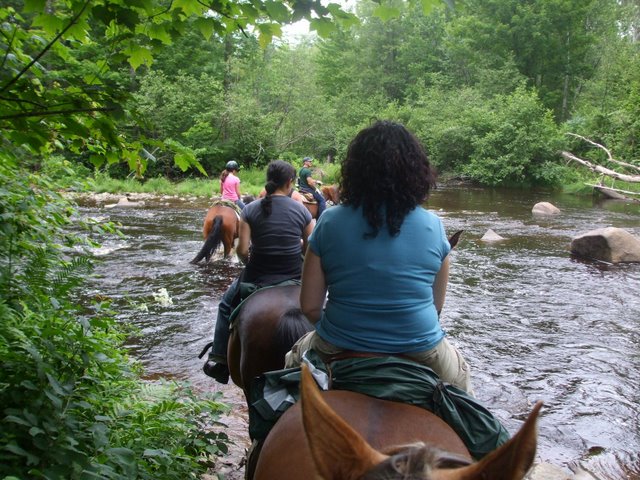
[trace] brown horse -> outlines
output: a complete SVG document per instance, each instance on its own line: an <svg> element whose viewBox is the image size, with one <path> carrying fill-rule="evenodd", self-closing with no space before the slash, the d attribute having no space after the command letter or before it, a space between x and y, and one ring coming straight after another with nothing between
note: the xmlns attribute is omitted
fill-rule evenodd
<svg viewBox="0 0 640 480"><path fill-rule="evenodd" d="M228 348L227 356L231 379L238 386L243 389L248 399L252 379L265 372L284 368L285 355L299 338L313 328L300 309L299 297L300 293L300 285L286 285L262 288L251 295L243 303L233 322Z"/></svg>
<svg viewBox="0 0 640 480"><path fill-rule="evenodd" d="M339 202L339 194L337 185L330 185L328 186L322 186L320 189L321 194L322 194L326 201L333 205L337 205ZM310 193L301 193L304 206L308 209L314 219L317 219L318 207L316 202Z"/></svg>
<svg viewBox="0 0 640 480"><path fill-rule="evenodd" d="M334 185L322 186L320 190L322 194L327 202L332 202L332 204L337 205L339 202L339 191L337 185L333 184Z"/></svg>
<svg viewBox="0 0 640 480"><path fill-rule="evenodd" d="M293 480L314 478L328 480L399 480L403 479L424 480L521 480L534 461L536 448L536 422L542 403L538 402L517 435L477 463L473 463L464 445L451 428L434 414L418 407L376 399L353 392L337 391L319 392L307 367L302 365L301 401L285 412L266 438L255 471L254 480Z"/></svg>
<svg viewBox="0 0 640 480"><path fill-rule="evenodd" d="M220 204L214 204L207 212L204 222L203 229L203 236L205 240L200 252L192 259L190 263L195 264L204 258L207 263L222 242L223 245L225 258L229 256L235 240L238 236L239 222L239 216L237 212L234 208Z"/></svg>

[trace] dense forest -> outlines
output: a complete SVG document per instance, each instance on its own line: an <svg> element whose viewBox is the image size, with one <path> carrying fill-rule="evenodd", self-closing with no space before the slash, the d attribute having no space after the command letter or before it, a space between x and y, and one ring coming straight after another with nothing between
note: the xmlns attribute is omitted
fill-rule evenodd
<svg viewBox="0 0 640 480"><path fill-rule="evenodd" d="M274 158L295 160L308 155L327 161L339 161L353 135L376 118L402 121L422 140L440 173L463 177L488 186L561 186L581 177L582 171L562 157L563 150L615 169L602 146L629 164L638 166L640 127L640 4L634 0L359 0L352 12L335 3L304 0L6 0L0 7L0 355L3 367L0 376L0 478L194 478L207 468L209 455L226 451L225 432L208 428L224 408L213 398L202 398L182 385L141 383L139 369L120 347L127 333L116 324L107 299L77 300L75 288L92 269L87 250L101 234L117 234L113 226L80 220L55 183L61 172L81 181L95 174L146 179L161 176L174 180L215 175L231 157L248 167L261 167ZM282 37L282 25L308 19L313 35L295 40Z"/></svg>
<svg viewBox="0 0 640 480"><path fill-rule="evenodd" d="M243 22L225 23L182 0L163 11L150 0L134 8L113 3L92 8L90 16L74 10L93 2L26 2L3 8L6 49L3 65L2 122L6 142L28 135L49 150L87 166L101 168L116 176L135 170L140 177L168 176L172 178L217 173L230 157L247 166L260 166L274 158L295 159L309 154L321 159L338 159L355 132L378 117L403 121L424 143L440 172L465 176L486 185L558 185L572 177L559 153L567 149L587 158L603 159L603 153L565 133L575 133L605 146L617 156L633 163L638 157L638 118L640 67L637 42L640 7L635 1L597 0L491 1L358 2L354 13L342 13L330 21L310 23L313 35L302 41L269 40L281 30L276 22L243 27ZM32 66L25 61L58 32L62 35ZM303 14L294 9L289 16L271 6L275 19L296 19ZM250 21L240 1L236 17ZM41 5L51 12L34 14Z"/></svg>

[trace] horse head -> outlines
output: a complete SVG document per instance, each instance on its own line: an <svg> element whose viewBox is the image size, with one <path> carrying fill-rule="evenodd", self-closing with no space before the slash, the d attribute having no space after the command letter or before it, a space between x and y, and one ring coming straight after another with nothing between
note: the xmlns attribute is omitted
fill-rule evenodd
<svg viewBox="0 0 640 480"><path fill-rule="evenodd" d="M542 403L538 402L519 432L509 441L477 463L472 463L455 455L449 455L431 446L420 443L402 447L395 447L385 452L376 450L342 418L335 413L323 399L306 365L302 365L301 407L304 429L318 478L326 480L398 480L402 479L425 480L477 480L488 478L495 480L521 480L532 464L535 456L537 436L536 422Z"/></svg>

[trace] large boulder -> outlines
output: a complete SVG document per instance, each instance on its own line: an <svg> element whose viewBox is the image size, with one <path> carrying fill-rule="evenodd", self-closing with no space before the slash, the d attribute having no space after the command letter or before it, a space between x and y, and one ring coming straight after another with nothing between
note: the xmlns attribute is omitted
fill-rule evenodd
<svg viewBox="0 0 640 480"><path fill-rule="evenodd" d="M611 263L634 262L640 262L640 240L622 228L608 227L590 231L573 238L571 244L571 253L577 256L582 257L605 261Z"/></svg>
<svg viewBox="0 0 640 480"><path fill-rule="evenodd" d="M534 205L531 212L535 215L556 215L562 213L557 207L552 204L548 202L539 202Z"/></svg>

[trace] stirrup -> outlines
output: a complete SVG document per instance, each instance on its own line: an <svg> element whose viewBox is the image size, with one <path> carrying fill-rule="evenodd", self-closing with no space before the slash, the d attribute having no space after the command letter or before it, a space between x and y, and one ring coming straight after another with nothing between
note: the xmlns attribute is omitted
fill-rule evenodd
<svg viewBox="0 0 640 480"><path fill-rule="evenodd" d="M210 343L207 343L201 352L198 356L199 359L201 359L213 345L213 342L208 342Z"/></svg>

